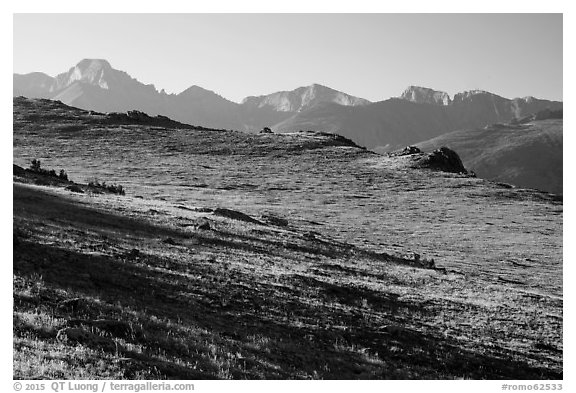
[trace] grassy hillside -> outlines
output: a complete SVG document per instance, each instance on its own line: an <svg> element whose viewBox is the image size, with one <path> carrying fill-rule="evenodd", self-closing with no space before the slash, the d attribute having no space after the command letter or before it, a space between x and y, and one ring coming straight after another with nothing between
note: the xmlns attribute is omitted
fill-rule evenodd
<svg viewBox="0 0 576 393"><path fill-rule="evenodd" d="M561 379L563 374L562 257L562 201L546 193L507 188L478 178L411 168L412 157L383 157L359 148L346 139L319 133L257 135L141 124L87 124L81 121L72 129L74 115L81 119L88 114L60 105L59 110L71 119L66 128L45 101L14 102L14 163L27 167L31 158L40 159L44 168L65 168L70 179L79 182L95 177L125 186L126 196L70 191L65 184L44 185L17 169L14 179L14 378L74 379L200 378L425 379Z"/></svg>
<svg viewBox="0 0 576 393"><path fill-rule="evenodd" d="M563 193L563 119L547 119L549 120L532 121L526 124L497 124L485 127L457 131L445 134L431 140L416 144L424 151L430 151L442 146L447 146L458 152L467 168L475 171L478 176L496 181L509 183L521 187L535 188L556 193Z"/></svg>

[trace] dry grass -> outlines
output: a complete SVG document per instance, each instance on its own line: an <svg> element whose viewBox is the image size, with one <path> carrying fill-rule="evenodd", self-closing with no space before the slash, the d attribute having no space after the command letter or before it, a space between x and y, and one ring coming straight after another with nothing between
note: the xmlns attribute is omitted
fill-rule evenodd
<svg viewBox="0 0 576 393"><path fill-rule="evenodd" d="M24 164L32 157L40 158L46 167L64 167L73 181L95 176L126 185L128 196L75 194L66 189L14 183L14 378L92 379L97 378L250 378L383 378L562 379L562 203L546 194L505 188L477 179L410 169L404 159L374 155L319 135L251 135L137 127L86 129L67 134L49 130L53 122L26 123L25 109L15 123L14 162ZM79 327L103 340L84 343L58 340L58 331L66 327ZM212 214L216 207L238 210L261 223ZM96 325L95 320L116 320L130 326L129 333ZM420 268L414 261L414 251L447 271ZM288 221L274 223L270 214ZM31 131L42 123L43 131Z"/></svg>

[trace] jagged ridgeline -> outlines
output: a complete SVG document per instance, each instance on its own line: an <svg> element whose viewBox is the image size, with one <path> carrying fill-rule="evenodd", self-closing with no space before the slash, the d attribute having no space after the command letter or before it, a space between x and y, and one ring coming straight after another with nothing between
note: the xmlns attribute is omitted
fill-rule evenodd
<svg viewBox="0 0 576 393"><path fill-rule="evenodd" d="M288 91L275 92L267 95L246 97L241 103L235 103L211 91L198 86L192 86L178 94L166 94L163 90L159 92L153 85L146 85L138 81L125 72L114 69L105 59L84 59L75 66L55 77L40 73L33 73L24 75L14 74L13 95L34 98L50 98L80 108L102 112L125 112L131 110L139 110L154 116L160 114L184 123L201 125L209 128L228 129L257 132L264 127L270 127L277 132L293 132L301 130L312 130L336 133L352 139L355 143L368 148L389 151L433 138L450 131L502 122L507 123L547 108L554 110L562 108L562 103L529 97L509 99L487 92L478 90L459 93L452 98L446 93L412 85L398 97L372 103L368 100L350 95L319 84L301 87Z"/></svg>
<svg viewBox="0 0 576 393"><path fill-rule="evenodd" d="M266 129L253 134L212 128L197 120L194 126L133 107L112 114L75 108L47 99L14 98L13 270L14 284L14 377L26 379L305 379L563 379L562 199L555 195L475 178L453 149L441 148L431 151L410 147L393 154L376 154L341 135L312 131L279 134ZM86 89L79 81L89 73L99 92L115 89L106 64L90 62L61 79L53 86L67 86L73 74L78 79L67 88ZM449 106L440 95L438 104L419 104L403 99L401 105ZM124 193L104 192L104 185L121 185ZM374 104L346 106L354 111ZM113 73L128 84L128 76Z"/></svg>

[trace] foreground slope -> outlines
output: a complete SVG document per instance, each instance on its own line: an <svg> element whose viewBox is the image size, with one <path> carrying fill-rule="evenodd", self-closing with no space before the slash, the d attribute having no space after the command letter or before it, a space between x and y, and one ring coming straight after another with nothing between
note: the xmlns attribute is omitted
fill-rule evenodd
<svg viewBox="0 0 576 393"><path fill-rule="evenodd" d="M523 124L499 124L478 128L454 131L416 145L425 151L431 151L442 146L447 146L457 151L460 155L466 167L474 171L478 176L496 181L509 183L521 187L534 188L555 193L563 193L563 119L547 119L545 120L533 120Z"/></svg>
<svg viewBox="0 0 576 393"><path fill-rule="evenodd" d="M16 173L14 187L14 377L19 378L362 378L457 378L562 379L562 202L549 194L504 187L470 176L412 168L413 156L390 157L373 154L340 137L316 133L259 135L142 124L94 124L81 120L91 114L56 103L57 113L47 100L14 101L14 163L27 167L31 158L39 158L45 168L66 168L70 179L81 182L94 177L126 186L126 196L72 192L63 187L30 184L22 170ZM80 118L76 128L60 126L64 115Z"/></svg>

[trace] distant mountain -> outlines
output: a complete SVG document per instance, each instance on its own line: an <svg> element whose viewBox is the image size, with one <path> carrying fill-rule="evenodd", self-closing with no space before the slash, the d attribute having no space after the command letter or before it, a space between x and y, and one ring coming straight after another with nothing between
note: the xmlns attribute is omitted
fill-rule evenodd
<svg viewBox="0 0 576 393"><path fill-rule="evenodd" d="M54 79L54 83L52 89L56 91L62 90L70 86L76 82L82 82L101 87L102 89L119 88L123 85L129 84L133 80L127 74L114 70L111 66L108 61L101 59L84 59L67 72L60 74Z"/></svg>
<svg viewBox="0 0 576 393"><path fill-rule="evenodd" d="M125 72L114 69L107 60L100 59L84 59L66 72L60 74L53 78L43 73L34 73L23 75L13 74L13 96L26 96L32 98L50 98L75 107L103 112L138 110L154 115L161 114L186 123L217 128L223 128L257 132L265 126L271 126L286 119L299 111L311 108L320 103L327 102L335 102L344 105L359 105L370 104L367 100L351 96L327 87L315 84L288 92L280 92L261 97L247 97L241 105L228 100L211 91L198 86L192 86L178 94L167 94L163 91L158 92L154 86L144 84L131 77Z"/></svg>
<svg viewBox="0 0 576 393"><path fill-rule="evenodd" d="M25 75L15 74L13 76L13 96L22 96L38 98L49 98L52 94L51 89L55 79L41 72L34 72Z"/></svg>
<svg viewBox="0 0 576 393"><path fill-rule="evenodd" d="M394 150L402 146L433 138L442 134L459 129L478 127L490 124L509 121L543 109L562 109L562 102L535 99L531 97L510 100L488 92L477 90L457 94L449 101L444 93L429 89L410 86L400 97L357 107L347 107L335 104L329 105L318 105L305 111L298 113L273 127L276 132L288 132L307 129L338 133L350 138L360 145L382 152Z"/></svg>
<svg viewBox="0 0 576 393"><path fill-rule="evenodd" d="M509 99L481 90L474 90L456 94L451 103L446 109L448 111L456 129L467 127L472 127L502 122L508 122L516 118L522 117L547 108L552 109L561 109L563 106L562 102L535 99L532 97Z"/></svg>
<svg viewBox="0 0 576 393"><path fill-rule="evenodd" d="M177 95L164 95L163 100L163 114L180 121L193 121L193 124L202 125L208 127L232 129L244 129L241 109L238 104L228 100L212 91L203 88L198 86L192 86Z"/></svg>
<svg viewBox="0 0 576 393"><path fill-rule="evenodd" d="M399 98L406 100L416 103L432 104L443 105L449 105L451 102L450 96L444 92L422 87L414 86L409 86L402 94Z"/></svg>
<svg viewBox="0 0 576 393"><path fill-rule="evenodd" d="M431 151L442 146L446 146L458 152L466 168L475 171L479 177L507 183L526 188L534 188L555 193L563 193L563 121L557 112L544 111L528 117L518 124L495 124L488 126L454 131L417 144L423 151Z"/></svg>
<svg viewBox="0 0 576 393"><path fill-rule="evenodd" d="M98 59L84 59L75 66L53 78L46 75L40 78L35 73L23 75L14 74L14 96L21 95L34 98L48 98L61 101L65 104L84 109L88 109L103 112L139 110L155 115L164 113L161 96L153 86L144 84L131 77L127 73L113 69L106 60ZM29 87L37 85L37 93ZM36 79L42 80L42 84L35 83Z"/></svg>
<svg viewBox="0 0 576 393"><path fill-rule="evenodd" d="M105 59L84 59L75 66L53 78L46 75L41 77L37 73L22 75L14 74L14 96L21 95L29 97L50 98L78 108L106 112L137 110L143 111L151 115L165 115L185 123L217 128L245 129L240 105L227 100L213 92L194 85L177 95L157 91L154 85L144 84L131 77L125 72L114 69ZM275 122L283 117L279 116Z"/></svg>
<svg viewBox="0 0 576 393"><path fill-rule="evenodd" d="M385 143L388 150L392 150L409 142L425 140L441 134L449 123L446 113L438 110L436 105L423 105L395 98L361 107L346 107L336 104L327 104L319 105L307 111L297 114L273 127L276 132L290 132L300 130L318 130L340 134L353 140L360 145L367 147L381 146Z"/></svg>
<svg viewBox="0 0 576 393"><path fill-rule="evenodd" d="M447 93L417 86L410 86L398 97L375 103L317 84L257 97L246 97L241 104L230 101L211 91L198 86L192 86L178 94L167 94L163 91L158 92L154 85L143 84L126 73L115 69L104 59L84 59L67 71L53 78L43 73L13 74L13 95L34 98L50 98L75 107L102 112L140 110L152 115L163 115L188 124L253 132L257 132L266 126L280 132L311 130L339 133L366 147L379 151L389 151L405 145L433 138L447 132L461 129L478 127L494 123L505 122L548 108L553 110L562 108L562 102L540 100L532 97L507 99L488 92L477 90L456 94L452 100Z"/></svg>
<svg viewBox="0 0 576 393"><path fill-rule="evenodd" d="M345 106L359 106L371 104L368 100L352 96L318 84L312 84L312 85L295 89L291 91L283 91L256 97L247 97L242 101L242 105L246 107L259 108L267 107L279 112L301 112L322 103L336 103Z"/></svg>

